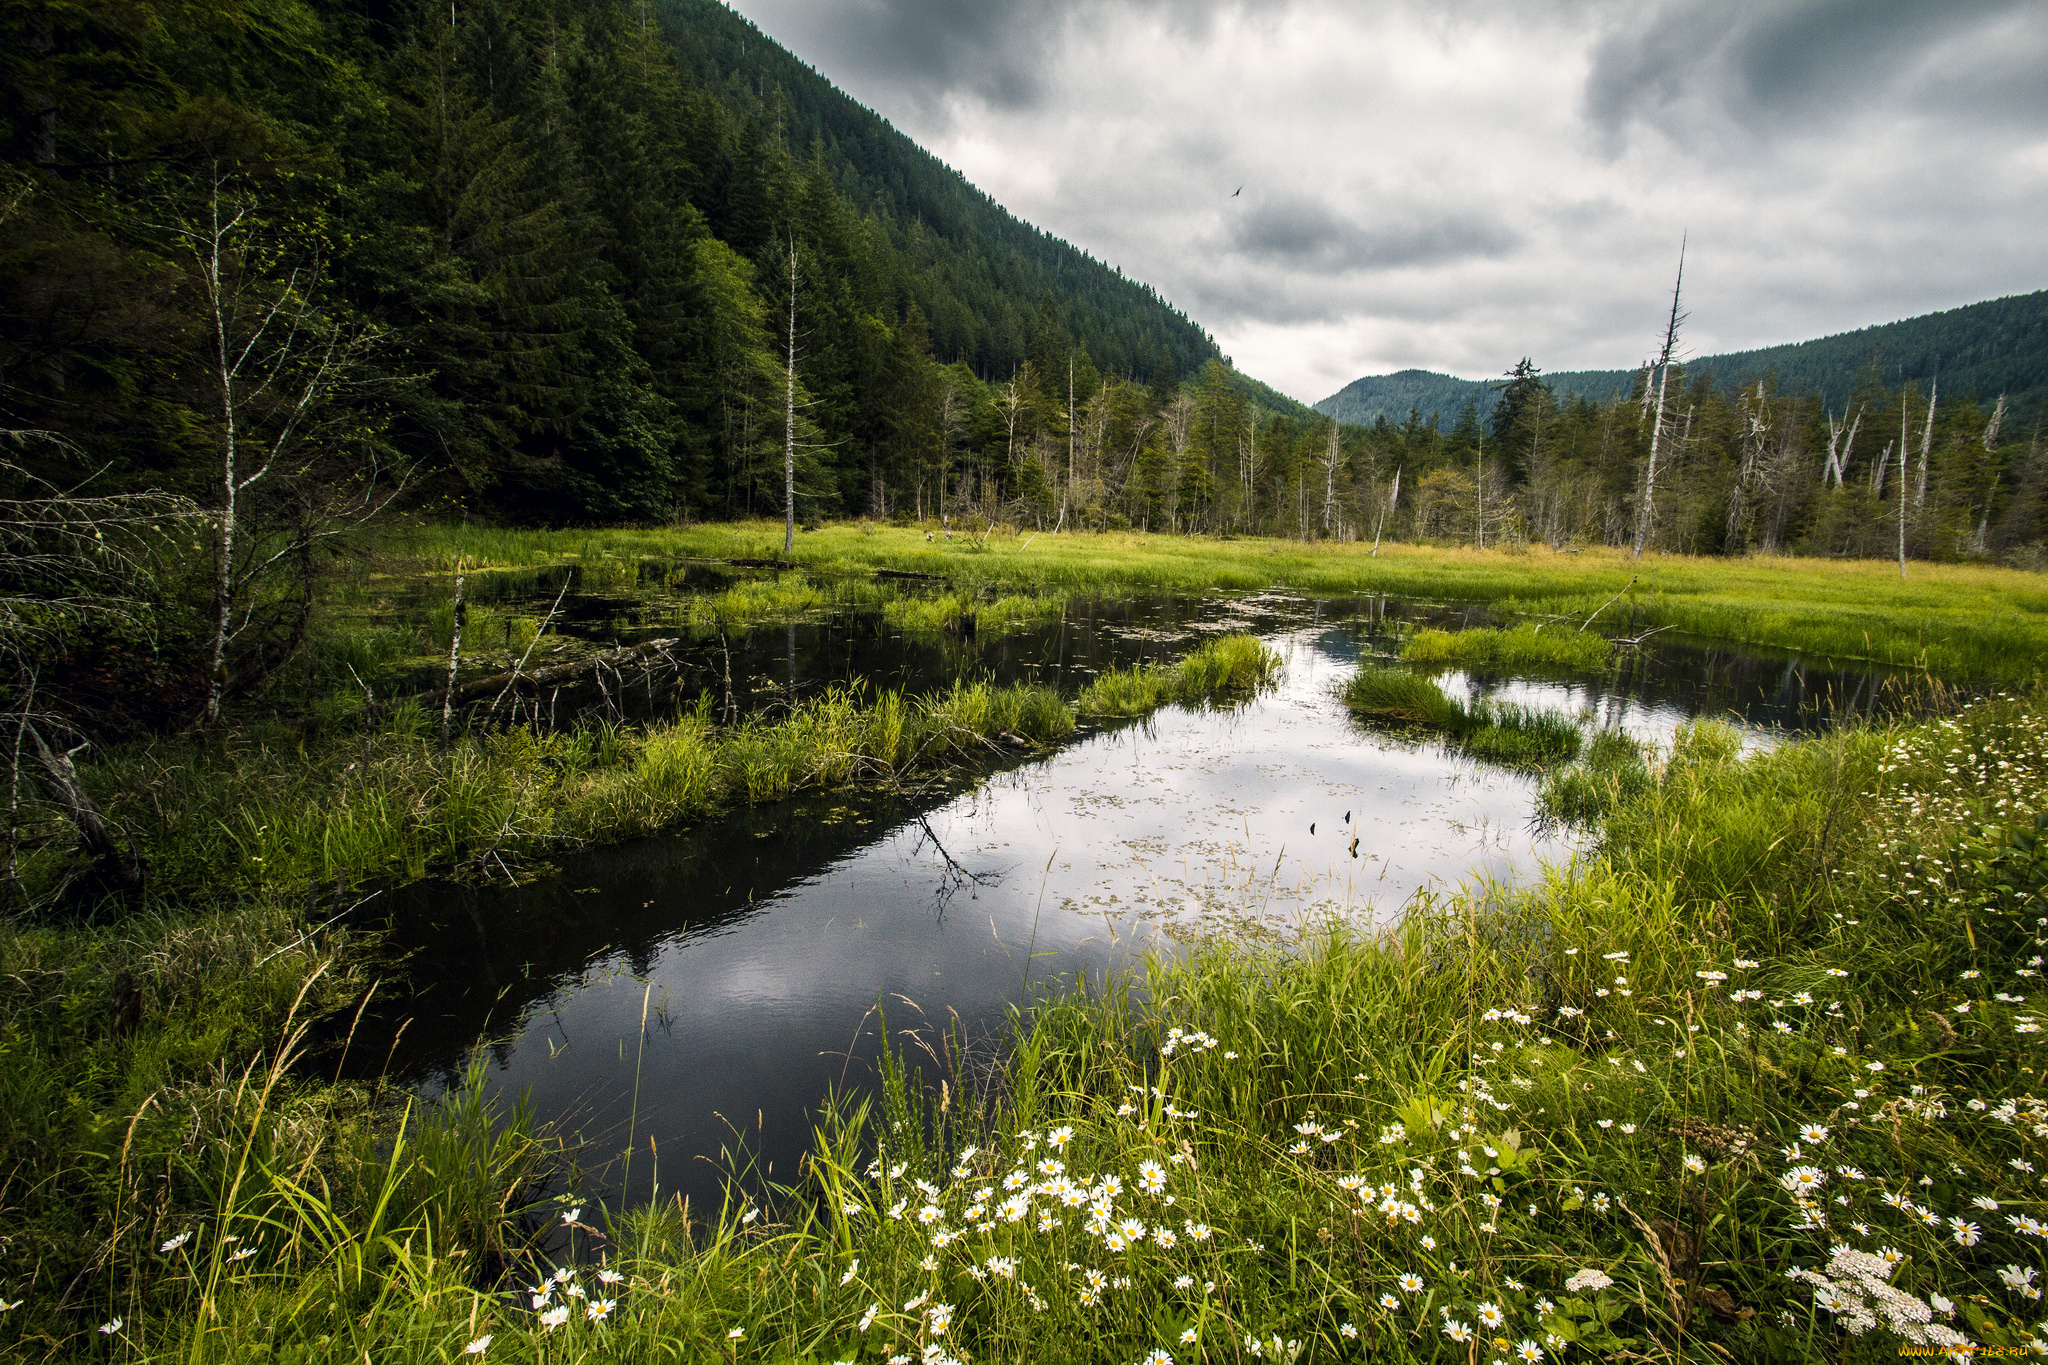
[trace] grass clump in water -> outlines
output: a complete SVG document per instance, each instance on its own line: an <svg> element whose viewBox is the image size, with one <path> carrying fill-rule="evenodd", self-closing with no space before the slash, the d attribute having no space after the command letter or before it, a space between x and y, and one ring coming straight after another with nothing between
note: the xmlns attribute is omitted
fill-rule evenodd
<svg viewBox="0 0 2048 1365"><path fill-rule="evenodd" d="M1171 702L1189 705L1244 700L1270 681L1280 666L1280 655L1250 635L1232 635L1209 640L1172 665L1149 664L1104 670L1082 693L1077 706L1082 715L1107 718L1140 716Z"/></svg>
<svg viewBox="0 0 2048 1365"><path fill-rule="evenodd" d="M997 633L1058 622L1064 611L1064 598L1015 594L984 600L972 593L945 593L934 596L897 598L882 605L883 619L891 628L907 633Z"/></svg>
<svg viewBox="0 0 2048 1365"><path fill-rule="evenodd" d="M1365 667L1347 683L1341 695L1346 707L1368 720L1389 727L1434 733L1475 758L1507 766L1536 769L1575 756L1583 739L1578 725L1568 717L1510 703L1483 701L1470 706L1446 694L1434 680L1400 669Z"/></svg>
<svg viewBox="0 0 2048 1365"><path fill-rule="evenodd" d="M773 578L746 579L718 593L693 597L677 609L677 624L695 630L741 634L756 624L791 622L830 604L831 598L802 573L783 573Z"/></svg>
<svg viewBox="0 0 2048 1365"><path fill-rule="evenodd" d="M1580 762L1548 771L1538 797L1538 811L1547 818L1568 824L1589 825L1602 819L1618 806L1638 796L1650 786L1651 777L1642 745L1624 732L1612 728L1598 731L1586 745Z"/></svg>
<svg viewBox="0 0 2048 1365"><path fill-rule="evenodd" d="M1468 667L1501 670L1551 670L1584 671L1602 668L1611 658L1613 645L1603 636L1570 628L1523 624L1509 629L1475 628L1451 632L1428 627L1411 636L1402 649L1402 660L1419 667Z"/></svg>

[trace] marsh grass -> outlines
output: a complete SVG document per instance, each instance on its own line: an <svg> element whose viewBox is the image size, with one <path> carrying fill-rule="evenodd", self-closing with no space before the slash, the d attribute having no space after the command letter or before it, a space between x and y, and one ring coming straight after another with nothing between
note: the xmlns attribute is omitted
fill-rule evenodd
<svg viewBox="0 0 2048 1365"><path fill-rule="evenodd" d="M918 530L845 522L799 537L796 561L818 572L868 573L881 568L1057 593L1150 589L1186 593L1283 587L1319 594L1382 594L1428 601L1482 602L1503 613L1575 632L1589 618L1597 630L1635 634L1657 626L1697 638L1928 672L1951 679L2031 680L2048 654L2048 578L1987 566L1914 563L1903 582L1894 563L1823 559L1644 556L1594 547L1564 555L1383 544L1376 556L1365 546L1255 539L1217 540L1130 533L994 536L984 545L926 542ZM780 524L747 523L672 530L549 532L419 524L394 533L383 554L390 565L406 571L576 563L602 558L763 557L780 549Z"/></svg>
<svg viewBox="0 0 2048 1365"><path fill-rule="evenodd" d="M1109 718L1142 716L1170 702L1188 705L1235 703L1246 699L1274 678L1282 662L1278 654L1251 636L1235 635L1208 640L1171 665L1150 664L1104 670L1081 694L1077 708L1083 716Z"/></svg>
<svg viewBox="0 0 2048 1365"><path fill-rule="evenodd" d="M656 833L736 805L774 801L806 788L862 783L895 784L936 768L987 760L1056 743L1071 734L1079 717L1142 715L1164 704L1240 699L1271 678L1279 659L1253 638L1232 636L1209 641L1178 663L1101 679L1074 703L1045 688L964 681L922 698L844 686L729 727L714 724L708 700L669 721L638 727L597 719L560 731L517 726L462 735L444 755L433 715L403 703L362 739L338 735L313 743L285 727L197 733L116 747L85 773L110 813L137 832L162 892L187 896L293 894L305 888L389 884L441 873L499 876L570 850Z"/></svg>
<svg viewBox="0 0 2048 1365"><path fill-rule="evenodd" d="M1651 777L1642 745L1618 729L1600 729L1586 745L1580 763L1550 768L1538 796L1538 809L1547 817L1567 824L1592 825L1620 806L1642 794L1650 785Z"/></svg>
<svg viewBox="0 0 2048 1365"><path fill-rule="evenodd" d="M1485 700L1469 705L1447 695L1433 679L1400 669L1363 667L1346 684L1341 694L1345 706L1368 721L1392 728L1436 734L1477 759L1507 766L1538 769L1572 758L1580 751L1582 731L1573 718L1516 704Z"/></svg>
<svg viewBox="0 0 2048 1365"><path fill-rule="evenodd" d="M1062 597L1018 594L1001 595L986 599L972 591L943 593L932 596L893 598L882 605L882 616L888 627L908 633L966 632L970 620L974 634L988 634L1055 623L1062 617L1066 603Z"/></svg>
<svg viewBox="0 0 2048 1365"><path fill-rule="evenodd" d="M508 1235L404 1191L421 1145L332 1146L330 1194L293 1201L260 1180L263 1257L228 1275L154 1248L202 1209L237 1209L217 1179L113 1235L125 1324L107 1348L145 1358L452 1359L486 1335L488 1359L1123 1361L1357 1360L1596 1359L1878 1362L1909 1345L2039 1350L2043 1141L2037 989L2048 757L2048 701L2035 694L1925 723L1843 731L1742 758L1726 729L1696 727L1644 788L1615 806L1589 855L1522 888L1480 886L1421 902L1386 932L1328 927L1281 946L1209 940L1037 1005L986 1071L941 1048L945 1091L888 1061L877 1101L830 1107L800 1182L758 1218L662 1203L605 1217L588 1205L544 1248L526 1235L518 1162L491 1157L475 1117L443 1116L470 1181L457 1209L507 1209ZM37 1271L17 1283L23 1328L77 1350L92 1328L51 1305L59 1287ZM275 1150L303 1164L309 1139L243 1100L223 1150ZM518 1275L478 1274L475 1248L490 1236L525 1252Z"/></svg>
<svg viewBox="0 0 2048 1365"><path fill-rule="evenodd" d="M1528 672L1549 670L1580 673L1605 667L1614 648L1604 636L1566 626L1523 624L1508 629L1472 628L1451 632L1427 627L1408 638L1401 651L1402 660L1414 666L1436 668L1459 667Z"/></svg>

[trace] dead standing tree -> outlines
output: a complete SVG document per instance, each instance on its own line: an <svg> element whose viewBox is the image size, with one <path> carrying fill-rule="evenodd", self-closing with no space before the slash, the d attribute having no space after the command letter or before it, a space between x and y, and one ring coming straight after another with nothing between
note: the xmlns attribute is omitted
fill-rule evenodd
<svg viewBox="0 0 2048 1365"><path fill-rule="evenodd" d="M1654 365L1658 373L1650 444L1641 490L1632 551L1634 556L1640 556L1650 535L1654 514L1654 498L1661 438L1664 425L1669 375L1677 347L1679 330L1684 318L1680 306L1685 245L1683 239L1666 334Z"/></svg>
<svg viewBox="0 0 2048 1365"><path fill-rule="evenodd" d="M317 228L267 216L257 196L231 172L216 167L192 193L173 197L161 231L182 250L197 288L204 334L201 358L214 409L214 439L219 453L218 504L213 510L213 602L205 719L214 723L229 692L269 672L298 647L310 619L315 548L378 514L403 487L404 477L384 477L375 462L375 423L368 417L368 360L382 338L373 326L334 318L321 305L322 266ZM239 665L232 655L246 635L256 644L254 662Z"/></svg>

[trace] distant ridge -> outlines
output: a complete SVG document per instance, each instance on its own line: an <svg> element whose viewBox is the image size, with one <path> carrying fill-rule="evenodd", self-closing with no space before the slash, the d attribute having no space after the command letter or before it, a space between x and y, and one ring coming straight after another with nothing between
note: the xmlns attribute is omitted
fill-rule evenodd
<svg viewBox="0 0 2048 1365"><path fill-rule="evenodd" d="M1689 374L1709 373L1724 384L1774 376L1780 393L1817 393L1831 405L1844 405L1870 374L1874 354L1879 382L1894 387L1904 380L1928 381L1938 376L1943 393L1959 398L1975 395L1987 401L2006 393L2018 420L2033 420L2048 399L2048 289L1974 304L1807 341L1690 359L1684 366ZM1470 401L1483 416L1492 410L1496 384L1412 369L1357 379L1313 407L1346 423L1370 424L1383 414L1392 424L1405 421L1411 409L1448 426ZM1548 373L1543 376L1560 398L1580 395L1601 402L1631 389L1638 370L1595 370Z"/></svg>

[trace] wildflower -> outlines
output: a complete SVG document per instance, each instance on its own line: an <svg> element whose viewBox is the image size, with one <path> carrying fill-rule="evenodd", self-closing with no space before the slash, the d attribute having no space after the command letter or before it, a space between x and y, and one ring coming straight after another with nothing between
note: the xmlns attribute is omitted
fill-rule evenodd
<svg viewBox="0 0 2048 1365"><path fill-rule="evenodd" d="M928 1204L921 1207L918 1211L917 1217L919 1222L928 1226L938 1222L943 1216L943 1211L937 1205Z"/></svg>
<svg viewBox="0 0 2048 1365"><path fill-rule="evenodd" d="M1424 1282L1421 1277L1409 1271L1398 1278L1397 1283L1401 1290L1406 1293L1420 1292L1424 1287Z"/></svg>
<svg viewBox="0 0 2048 1365"><path fill-rule="evenodd" d="M1475 1308L1475 1313L1481 1325L1490 1329L1499 1327L1505 1320L1505 1315L1497 1305L1491 1302L1482 1302Z"/></svg>
<svg viewBox="0 0 2048 1365"><path fill-rule="evenodd" d="M1340 1335L1348 1339L1355 1339L1358 1335L1357 1329L1352 1323L1347 1321L1341 1324L1339 1328Z"/></svg>
<svg viewBox="0 0 2048 1365"><path fill-rule="evenodd" d="M98 1331L103 1335L111 1336L120 1332L124 1324L124 1319L118 1316L99 1326Z"/></svg>
<svg viewBox="0 0 2048 1365"><path fill-rule="evenodd" d="M943 1336L949 1328L954 1309L951 1304L938 1304L932 1306L927 1315L929 1330L934 1337Z"/></svg>
<svg viewBox="0 0 2048 1365"><path fill-rule="evenodd" d="M1172 1357L1165 1349L1155 1348L1143 1358L1141 1365L1172 1365Z"/></svg>
<svg viewBox="0 0 2048 1365"><path fill-rule="evenodd" d="M2023 1215L2013 1216L2009 1215L2007 1220L2014 1230L2022 1235L2037 1237L2048 1235L2048 1228L2032 1217Z"/></svg>
<svg viewBox="0 0 2048 1365"><path fill-rule="evenodd" d="M1162 1250L1169 1250L1177 1243L1178 1237L1170 1228L1162 1225L1151 1230L1151 1237L1155 1244Z"/></svg>
<svg viewBox="0 0 2048 1365"><path fill-rule="evenodd" d="M1792 1168L1779 1178L1781 1184L1787 1191L1800 1195L1808 1195L1819 1189L1825 1182L1826 1174L1815 1167L1802 1165Z"/></svg>
<svg viewBox="0 0 2048 1365"><path fill-rule="evenodd" d="M591 1301L586 1304L586 1316L589 1321L598 1322L606 1318L615 1307L617 1302L613 1299L605 1299L596 1301Z"/></svg>
<svg viewBox="0 0 2048 1365"><path fill-rule="evenodd" d="M1420 1238L1420 1245L1426 1250L1434 1250L1437 1244L1434 1237L1426 1234Z"/></svg>
<svg viewBox="0 0 2048 1365"><path fill-rule="evenodd" d="M881 1312L880 1303L872 1303L864 1313L856 1329L862 1333L867 1332Z"/></svg>
<svg viewBox="0 0 2048 1365"><path fill-rule="evenodd" d="M1193 1345L1197 1343L1199 1336L1197 1329L1191 1326L1184 1330L1180 1338L1180 1343L1184 1345Z"/></svg>
<svg viewBox="0 0 2048 1365"><path fill-rule="evenodd" d="M463 1349L463 1353L467 1355L482 1355L487 1351L493 1339L493 1334L486 1334L467 1343Z"/></svg>
<svg viewBox="0 0 2048 1365"><path fill-rule="evenodd" d="M1951 1217L1949 1221L1953 1228L1953 1240L1961 1246L1968 1247L1976 1245L1981 1239L1981 1231L1977 1224Z"/></svg>
<svg viewBox="0 0 2048 1365"><path fill-rule="evenodd" d="M1196 1242L1206 1242L1212 1234L1212 1229L1206 1224L1189 1221L1184 1223L1184 1229L1190 1239Z"/></svg>
<svg viewBox="0 0 2048 1365"><path fill-rule="evenodd" d="M1706 1162L1697 1153L1686 1153L1683 1158L1682 1164L1687 1171L1695 1173L1703 1173L1706 1169Z"/></svg>
<svg viewBox="0 0 2048 1365"><path fill-rule="evenodd" d="M1472 1340L1472 1329L1467 1325L1447 1318L1443 1328L1444 1334L1453 1341L1462 1344Z"/></svg>
<svg viewBox="0 0 2048 1365"><path fill-rule="evenodd" d="M1165 1189L1165 1171L1156 1161L1145 1161L1139 1168L1138 1184L1140 1189L1149 1194L1158 1194Z"/></svg>
<svg viewBox="0 0 2048 1365"><path fill-rule="evenodd" d="M159 1249L160 1253L168 1254L177 1250L186 1244L190 1240L192 1233L189 1229L174 1236L162 1244Z"/></svg>
<svg viewBox="0 0 2048 1365"><path fill-rule="evenodd" d="M859 1267L859 1258L854 1258L842 1276L840 1283L842 1287L851 1284L857 1274Z"/></svg>
<svg viewBox="0 0 2048 1365"><path fill-rule="evenodd" d="M1047 1136L1047 1143L1056 1149L1062 1149L1073 1139L1074 1131L1071 1126L1061 1126L1051 1131Z"/></svg>
<svg viewBox="0 0 2048 1365"><path fill-rule="evenodd" d="M739 1327L734 1327L728 1331L726 1339L736 1341L744 1338L744 1330Z"/></svg>
<svg viewBox="0 0 2048 1365"><path fill-rule="evenodd" d="M1830 1131L1828 1127L1818 1124L1808 1124L1801 1127L1800 1132L1802 1141L1810 1143L1817 1143L1824 1142L1828 1137Z"/></svg>
<svg viewBox="0 0 2048 1365"><path fill-rule="evenodd" d="M2010 1264L1997 1272L1998 1278L2010 1289L2024 1294L2028 1292L2037 1273L2034 1269ZM2039 1291L2033 1291L2037 1296Z"/></svg>
<svg viewBox="0 0 2048 1365"><path fill-rule="evenodd" d="M539 1321L545 1330L550 1333L565 1323L569 1316L569 1308L565 1305L558 1305L541 1313L539 1317Z"/></svg>
<svg viewBox="0 0 2048 1365"><path fill-rule="evenodd" d="M1391 1293L1383 1293L1379 1299L1379 1303L1382 1308L1391 1311L1399 1308L1401 1302L1399 1298Z"/></svg>
<svg viewBox="0 0 2048 1365"><path fill-rule="evenodd" d="M1516 1346L1515 1351L1520 1360L1532 1364L1542 1360L1546 1354L1533 1340L1524 1339Z"/></svg>
<svg viewBox="0 0 2048 1365"><path fill-rule="evenodd" d="M1610 1276L1597 1269L1585 1268L1574 1273L1565 1283L1566 1292L1575 1294L1590 1291L1598 1291L1611 1287L1614 1282Z"/></svg>

